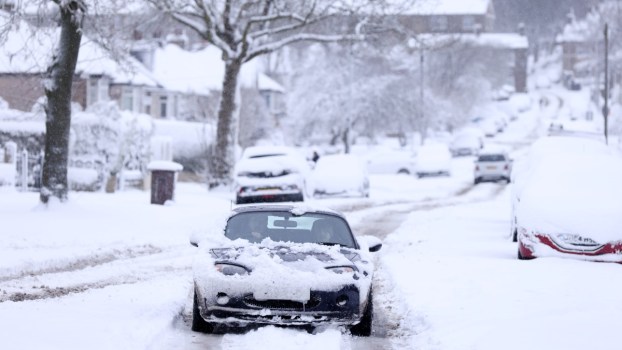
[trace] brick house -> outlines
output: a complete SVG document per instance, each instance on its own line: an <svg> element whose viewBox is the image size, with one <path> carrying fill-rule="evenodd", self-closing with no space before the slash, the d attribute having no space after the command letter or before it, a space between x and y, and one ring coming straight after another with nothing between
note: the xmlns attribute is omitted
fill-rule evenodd
<svg viewBox="0 0 622 350"><path fill-rule="evenodd" d="M454 41L477 46L500 52L510 53L513 57L511 64L512 68L511 76L508 77L513 80L515 91L520 92L527 92L527 61L528 39L521 33L499 33L493 32L494 27L495 15L493 0L428 0L426 1L415 1L411 5L401 8L398 16L400 24L411 31L415 36L426 37L431 41L438 40L442 41L444 37L450 38Z"/></svg>
<svg viewBox="0 0 622 350"><path fill-rule="evenodd" d="M417 33L465 33L488 32L492 31L494 26L495 14L494 8L492 0L428 0L426 1L416 1L410 6L405 7L400 15L400 22L405 26Z"/></svg>

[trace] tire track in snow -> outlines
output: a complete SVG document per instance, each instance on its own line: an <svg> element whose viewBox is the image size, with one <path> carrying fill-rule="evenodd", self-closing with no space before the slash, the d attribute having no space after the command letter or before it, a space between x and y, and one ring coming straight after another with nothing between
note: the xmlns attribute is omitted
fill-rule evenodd
<svg viewBox="0 0 622 350"><path fill-rule="evenodd" d="M0 283L21 278L28 277L37 276L54 273L74 271L105 264L118 260L129 259L150 255L162 253L162 249L156 247L152 245L142 245L134 247L125 247L122 249L113 249L107 252L100 252L87 256L65 261L51 261L37 264L42 264L49 265L49 268L39 269L23 270L16 274L9 271L0 274Z"/></svg>
<svg viewBox="0 0 622 350"><path fill-rule="evenodd" d="M191 275L191 259L192 255L185 252L188 248L179 248L162 251L158 248L153 248L141 255L133 253L117 255L116 258L104 261L98 256L92 260L86 259L79 265L67 265L63 268L54 268L35 274L25 274L17 278L6 279L0 282L0 303L8 301L19 302L61 297L66 295L86 292L93 289L99 289L114 285L138 283L169 274L179 275L181 273Z"/></svg>
<svg viewBox="0 0 622 350"><path fill-rule="evenodd" d="M382 259L378 257L376 263L376 269L374 277L374 306L373 333L371 338L358 338L351 342L353 349L403 349L408 348L410 341L417 333L413 326L419 329L427 327L425 318L418 316L416 312L408 309L408 305L401 295L396 292L389 274L382 263ZM373 213L364 216L360 222L353 226L353 230L361 235L372 235L384 240L389 235L397 230L412 211L431 210L443 207L490 200L501 194L505 188L505 185L491 184L482 184L475 186L471 185L457 192L454 197L418 202L407 206L391 204L376 209Z"/></svg>

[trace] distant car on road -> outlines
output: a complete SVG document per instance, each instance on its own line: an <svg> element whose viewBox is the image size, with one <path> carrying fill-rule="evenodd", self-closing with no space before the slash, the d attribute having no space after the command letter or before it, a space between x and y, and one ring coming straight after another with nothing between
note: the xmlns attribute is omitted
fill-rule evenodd
<svg viewBox="0 0 622 350"><path fill-rule="evenodd" d="M355 336L370 336L372 330L373 310L372 285L374 270L374 261L371 253L379 250L383 244L378 238L371 236L354 236L345 217L339 213L331 210L304 206L271 204L239 207L234 210L228 219L221 238L214 242L191 239L191 243L200 249L193 262L194 290L192 321L192 330L207 333L219 332L220 326L253 326L268 325L310 327L327 326L345 326Z"/></svg>
<svg viewBox="0 0 622 350"><path fill-rule="evenodd" d="M512 165L512 161L507 152L500 150L486 149L481 151L475 162L474 173L474 183L477 184L481 182L494 181L503 181L510 182L510 178Z"/></svg>
<svg viewBox="0 0 622 350"><path fill-rule="evenodd" d="M333 154L320 157L311 175L311 186L313 190L314 197L335 196L354 196L369 197L370 189L367 165L359 156L348 154Z"/></svg>
<svg viewBox="0 0 622 350"><path fill-rule="evenodd" d="M241 158L236 164L234 170L234 188L236 199L236 204L259 202L290 201L303 201L306 193L306 184L310 171L309 165L305 157L294 148L283 146L254 146L246 149Z"/></svg>

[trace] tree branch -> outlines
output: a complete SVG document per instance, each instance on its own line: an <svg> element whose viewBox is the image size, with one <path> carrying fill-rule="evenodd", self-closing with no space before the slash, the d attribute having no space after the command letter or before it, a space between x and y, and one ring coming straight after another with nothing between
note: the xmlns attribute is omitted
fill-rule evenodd
<svg viewBox="0 0 622 350"><path fill-rule="evenodd" d="M301 33L303 34L294 35L281 40L261 45L253 50L249 51L243 62L247 62L258 56L272 52L295 42L305 41L326 42L351 41L357 41L364 40L364 35L357 34L347 35L326 35L306 33Z"/></svg>

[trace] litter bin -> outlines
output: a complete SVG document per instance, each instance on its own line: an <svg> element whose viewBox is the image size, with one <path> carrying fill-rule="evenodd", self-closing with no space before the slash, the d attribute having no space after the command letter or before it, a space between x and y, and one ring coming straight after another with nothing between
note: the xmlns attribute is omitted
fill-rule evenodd
<svg viewBox="0 0 622 350"><path fill-rule="evenodd" d="M151 204L157 204L162 205L169 200L173 200L174 196L174 191L176 179L176 173L183 169L183 165L170 161L154 161L149 163L147 168L151 173Z"/></svg>

